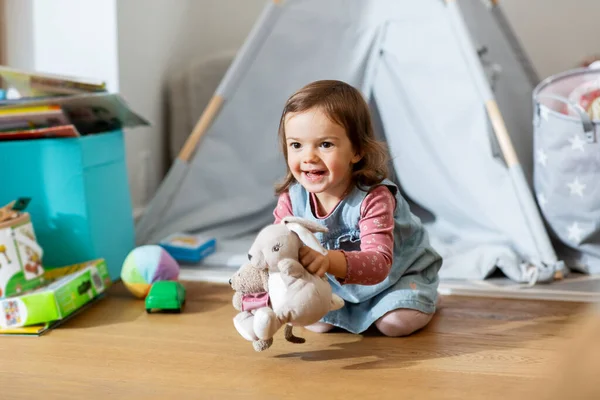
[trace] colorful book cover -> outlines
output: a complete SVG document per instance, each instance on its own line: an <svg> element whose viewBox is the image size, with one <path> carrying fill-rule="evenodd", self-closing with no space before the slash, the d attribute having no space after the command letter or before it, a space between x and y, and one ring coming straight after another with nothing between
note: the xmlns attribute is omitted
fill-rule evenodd
<svg viewBox="0 0 600 400"><path fill-rule="evenodd" d="M71 124L61 107L57 105L49 105L45 106L41 106L25 107L21 107L9 109L0 109L0 131L10 131L34 129L44 128Z"/></svg>
<svg viewBox="0 0 600 400"><path fill-rule="evenodd" d="M0 336L31 336L38 337L64 324L94 305L107 296L103 293L98 296L76 311L65 318L60 320L30 326L11 328L0 328Z"/></svg>
<svg viewBox="0 0 600 400"><path fill-rule="evenodd" d="M17 115L28 114L33 114L43 112L61 110L61 107L59 105L51 104L40 104L42 105L28 106L16 107L4 109L0 109L0 117Z"/></svg>
<svg viewBox="0 0 600 400"><path fill-rule="evenodd" d="M26 97L33 97L49 95L67 95L94 92L102 92L106 91L106 83L94 80L43 73L32 72L0 66L0 76L8 85L18 91L21 96Z"/></svg>
<svg viewBox="0 0 600 400"><path fill-rule="evenodd" d="M137 114L130 109L120 94L108 93L87 93L78 95L47 98L41 98L25 100L13 103L0 102L1 110L13 109L28 106L45 105L49 103L59 105L71 123L76 127L78 132L83 135L107 132L118 129L151 125L148 121Z"/></svg>
<svg viewBox="0 0 600 400"><path fill-rule="evenodd" d="M52 138L79 137L80 135L74 125L64 125L60 126L56 126L43 128L9 131L0 131L0 141L13 140L24 140L44 138Z"/></svg>
<svg viewBox="0 0 600 400"><path fill-rule="evenodd" d="M112 284L103 258L82 263L44 271L44 279L50 283L46 286L19 296L7 298L0 300L0 310L2 317L0 324L0 335L12 335L39 336L57 327L105 297L107 288ZM31 320L32 324L26 322Z"/></svg>

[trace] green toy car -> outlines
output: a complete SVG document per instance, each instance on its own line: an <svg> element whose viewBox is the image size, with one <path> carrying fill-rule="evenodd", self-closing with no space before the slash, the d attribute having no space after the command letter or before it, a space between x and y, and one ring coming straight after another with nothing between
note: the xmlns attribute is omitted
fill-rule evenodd
<svg viewBox="0 0 600 400"><path fill-rule="evenodd" d="M176 281L159 281L154 283L153 283L145 300L145 305L147 313L150 313L156 311L172 313L180 313L185 303L185 289L183 285Z"/></svg>

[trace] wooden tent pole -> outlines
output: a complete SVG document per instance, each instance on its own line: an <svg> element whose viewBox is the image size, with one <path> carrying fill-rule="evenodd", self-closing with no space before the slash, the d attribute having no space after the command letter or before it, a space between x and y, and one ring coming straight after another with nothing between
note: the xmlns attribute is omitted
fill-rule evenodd
<svg viewBox="0 0 600 400"><path fill-rule="evenodd" d="M506 163L508 166L519 165L519 161L515 150L509 135L503 118L496 101L492 99L486 102L486 110L491 121L494 132L499 144Z"/></svg>
<svg viewBox="0 0 600 400"><path fill-rule="evenodd" d="M200 140L209 128L219 112L224 102L224 98L219 95L214 95L207 106L184 145L178 156L179 160L188 163L195 151Z"/></svg>
<svg viewBox="0 0 600 400"><path fill-rule="evenodd" d="M252 46L247 49L245 44L238 54L217 90L217 94L213 96L178 155L178 159L186 163L190 161L196 150L201 139L208 130L219 113L223 105L225 99L231 91L231 82L232 76L234 81L240 78L231 73L231 69L236 71L251 60L257 52L258 46ZM272 8L268 8L261 16L259 20L251 32L246 44L256 38L258 38L258 42L261 44L265 37L265 32L269 31L272 25L268 22L273 14ZM273 4L280 7L285 0L272 0ZM265 24L268 29L263 29ZM223 83L227 80L227 84Z"/></svg>
<svg viewBox="0 0 600 400"><path fill-rule="evenodd" d="M492 124L493 130L508 168L510 176L522 213L540 257L541 262L554 268L555 280L563 277L562 264L558 259L531 190L527 182L502 116L482 69L473 49L469 34L466 30L456 0L444 0L449 8L456 32L466 60L475 79L476 84L484 100L487 114Z"/></svg>

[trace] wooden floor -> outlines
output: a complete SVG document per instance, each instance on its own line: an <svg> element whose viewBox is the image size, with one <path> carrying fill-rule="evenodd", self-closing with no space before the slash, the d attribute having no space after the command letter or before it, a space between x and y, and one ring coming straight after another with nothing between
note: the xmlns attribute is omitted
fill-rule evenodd
<svg viewBox="0 0 600 400"><path fill-rule="evenodd" d="M268 352L258 353L234 331L231 320L235 312L230 303L232 292L228 286L187 283L188 295L186 308L181 315L146 314L142 301L133 299L120 285L113 287L108 297L66 324L42 337L6 337L1 339L0 398L86 399L93 398L129 399L230 399L333 399L337 398L456 399L536 398L553 380L566 348L578 331L576 325L587 308L582 304L444 297L442 308L427 328L409 338L386 338L373 333L359 335L337 332L319 335L298 328L297 333L305 337L308 343L296 345L285 342L280 331Z"/></svg>

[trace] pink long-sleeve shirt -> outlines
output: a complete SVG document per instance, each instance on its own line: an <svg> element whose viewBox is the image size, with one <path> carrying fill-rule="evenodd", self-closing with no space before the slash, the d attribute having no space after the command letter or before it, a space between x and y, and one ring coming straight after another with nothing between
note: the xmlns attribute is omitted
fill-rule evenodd
<svg viewBox="0 0 600 400"><path fill-rule="evenodd" d="M360 251L343 251L347 262L347 273L345 278L340 281L344 284L353 284L374 285L384 280L390 271L393 255L393 245L394 217L395 199L387 187L382 185L375 188L366 195L361 205L359 225L360 235ZM275 223L279 223L284 217L293 215L291 200L287 192L280 195L277 206L274 211ZM318 214L317 200L315 194L310 193L313 212L316 218L321 219L328 218L328 214L323 216Z"/></svg>

